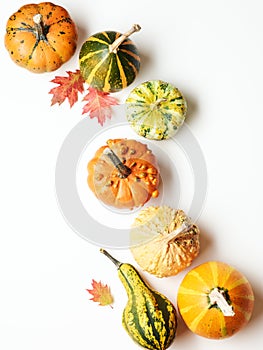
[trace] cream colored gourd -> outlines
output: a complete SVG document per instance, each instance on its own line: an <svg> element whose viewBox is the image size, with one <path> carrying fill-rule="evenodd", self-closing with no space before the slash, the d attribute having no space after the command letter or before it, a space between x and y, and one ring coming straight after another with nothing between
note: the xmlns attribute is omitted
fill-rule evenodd
<svg viewBox="0 0 263 350"><path fill-rule="evenodd" d="M199 254L200 245L199 238L200 233L198 227L194 225L184 212L167 206L154 207L150 206L141 210L135 220L130 234L131 238L131 251L136 261L142 269L150 273L159 277L166 277L175 275L190 265L195 257Z"/></svg>

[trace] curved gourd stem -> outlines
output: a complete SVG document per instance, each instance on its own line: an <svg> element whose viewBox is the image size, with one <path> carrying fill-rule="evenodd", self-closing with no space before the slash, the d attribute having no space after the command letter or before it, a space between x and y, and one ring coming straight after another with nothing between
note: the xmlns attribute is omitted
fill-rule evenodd
<svg viewBox="0 0 263 350"><path fill-rule="evenodd" d="M181 226L169 233L165 239L163 239L163 242L169 243L169 242L173 241L176 237L177 236L184 233L189 232L187 231L191 228L192 224L185 222L181 225Z"/></svg>
<svg viewBox="0 0 263 350"><path fill-rule="evenodd" d="M33 21L35 24L35 33L38 41L39 40L44 40L45 38L45 36L43 30L42 16L41 14L37 14L33 16Z"/></svg>
<svg viewBox="0 0 263 350"><path fill-rule="evenodd" d="M117 267L118 268L123 264L109 254L105 249L101 248L100 251L102 253L110 259Z"/></svg>
<svg viewBox="0 0 263 350"><path fill-rule="evenodd" d="M117 169L119 172L119 177L123 179L128 177L131 173L131 169L124 164L122 162L116 154L108 147L104 149L103 153L107 156L109 157L113 164Z"/></svg>
<svg viewBox="0 0 263 350"><path fill-rule="evenodd" d="M136 32L140 31L141 28L140 25L136 24L134 24L131 29L123 34L114 41L109 47L109 52L112 53L116 53L118 49L118 48L123 42L126 39L131 35Z"/></svg>

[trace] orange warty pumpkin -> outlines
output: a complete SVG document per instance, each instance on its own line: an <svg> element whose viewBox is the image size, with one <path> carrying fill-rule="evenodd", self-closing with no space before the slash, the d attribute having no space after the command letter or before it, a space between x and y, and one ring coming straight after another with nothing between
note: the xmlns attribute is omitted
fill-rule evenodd
<svg viewBox="0 0 263 350"><path fill-rule="evenodd" d="M241 329L249 320L252 314L254 303L254 297L252 288L245 276L233 267L225 263L216 261L210 261L200 265L188 272L179 286L177 302L179 311L183 319L190 330L195 333L206 338L219 339L225 338L231 336Z"/></svg>
<svg viewBox="0 0 263 350"><path fill-rule="evenodd" d="M57 69L72 57L76 49L77 43L77 29L68 12L62 7L49 2L43 2L38 4L28 4L23 6L8 19L6 27L5 44L12 60L17 64L33 72L40 73L53 71Z"/></svg>
<svg viewBox="0 0 263 350"><path fill-rule="evenodd" d="M132 209L143 205L152 197L157 197L159 193L157 189L159 184L159 170L156 158L147 145L135 140L122 139L107 140L107 145L99 148L96 153L93 159L88 162L88 184L90 188L101 201L106 204L120 209L125 208Z"/></svg>

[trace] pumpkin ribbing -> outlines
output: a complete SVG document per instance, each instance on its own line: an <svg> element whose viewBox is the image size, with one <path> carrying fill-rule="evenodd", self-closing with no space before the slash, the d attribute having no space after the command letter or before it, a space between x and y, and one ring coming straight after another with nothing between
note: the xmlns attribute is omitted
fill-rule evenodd
<svg viewBox="0 0 263 350"><path fill-rule="evenodd" d="M107 140L107 146L103 146L98 149L93 157L87 165L88 175L87 181L90 188L97 198L107 205L113 206L117 208L126 208L133 209L144 204L153 197L154 198L159 195L158 189L159 183L159 170L156 158L148 147L136 140L120 139Z"/></svg>
<svg viewBox="0 0 263 350"><path fill-rule="evenodd" d="M154 80L144 82L132 90L126 100L127 119L134 131L138 134L149 139L160 140L167 139L175 135L175 134L183 124L187 110L187 103L181 92L175 87L169 83L158 80Z"/></svg>
<svg viewBox="0 0 263 350"><path fill-rule="evenodd" d="M133 82L139 71L140 65L140 59L138 51L136 47L130 39L125 36L124 35L123 40L117 47L113 44L123 36L120 33L112 31L105 31L100 33L95 34L88 38L81 48L79 56L80 71L87 83L93 87L106 92L112 92L120 90L126 87Z"/></svg>
<svg viewBox="0 0 263 350"><path fill-rule="evenodd" d="M57 69L64 63L70 59L76 50L77 40L77 29L69 14L63 7L48 2L44 2L39 4L30 4L23 6L9 18L6 26L5 45L13 61L17 64L33 72L39 73L52 71Z"/></svg>
<svg viewBox="0 0 263 350"><path fill-rule="evenodd" d="M203 264L193 269L186 275L181 284L178 291L178 307L181 314L189 329L195 333L208 338L218 339L228 337L235 333L249 321L252 313L254 302L254 297L252 289L247 279L239 271L225 263L212 261ZM214 298L214 291L219 292L218 297L226 299L222 305L219 299Z"/></svg>

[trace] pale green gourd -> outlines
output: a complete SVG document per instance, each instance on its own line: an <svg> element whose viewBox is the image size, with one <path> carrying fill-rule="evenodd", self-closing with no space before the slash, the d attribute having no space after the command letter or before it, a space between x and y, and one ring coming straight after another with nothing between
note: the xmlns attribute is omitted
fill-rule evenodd
<svg viewBox="0 0 263 350"><path fill-rule="evenodd" d="M187 110L187 104L185 99L181 92L176 87L169 83L159 80L151 80L143 83L133 89L126 100L126 111L127 119L132 129L139 135L149 139L158 140L163 140L174 136L184 122Z"/></svg>

